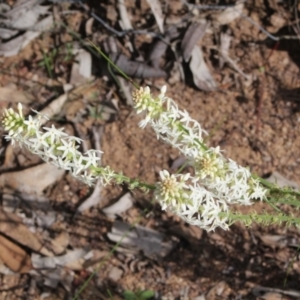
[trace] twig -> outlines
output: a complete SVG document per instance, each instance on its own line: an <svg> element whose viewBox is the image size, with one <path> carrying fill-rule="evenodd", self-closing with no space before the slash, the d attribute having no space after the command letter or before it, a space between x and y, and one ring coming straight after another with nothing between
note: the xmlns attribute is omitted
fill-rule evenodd
<svg viewBox="0 0 300 300"><path fill-rule="evenodd" d="M245 18L245 19L258 28L270 38L275 41L278 41L282 38L281 37L277 37L275 36L270 33L259 24L256 22L251 18L242 13L240 13L241 17Z"/></svg>
<svg viewBox="0 0 300 300"><path fill-rule="evenodd" d="M120 37L124 37L122 36L132 33L132 34L149 35L158 38L162 39L160 34L158 34L154 32L150 32L146 30L127 30L119 31L108 25L106 22L93 12L90 12L90 15L96 20L100 23L109 31L113 33L117 36ZM88 11L84 4L83 5L82 1L78 1L78 4L82 7L87 11Z"/></svg>
<svg viewBox="0 0 300 300"><path fill-rule="evenodd" d="M198 5L192 4L188 2L185 0L181 0L182 4L183 3L190 8L195 8L205 10L222 10L228 8L232 8L236 5L219 5L221 6L215 5L201 5L203 4Z"/></svg>
<svg viewBox="0 0 300 300"><path fill-rule="evenodd" d="M202 5L194 5L189 3L185 0L180 0L191 9L191 7L204 10L221 10L229 8L232 8L240 13L240 16L248 21L255 26L266 35L271 39L275 41L279 41L281 39L296 39L299 37L295 36L288 36L288 35L277 37L268 32L268 31L259 24L256 22L251 18L235 9L235 5L220 6ZM246 2L248 0L246 0L242 2Z"/></svg>

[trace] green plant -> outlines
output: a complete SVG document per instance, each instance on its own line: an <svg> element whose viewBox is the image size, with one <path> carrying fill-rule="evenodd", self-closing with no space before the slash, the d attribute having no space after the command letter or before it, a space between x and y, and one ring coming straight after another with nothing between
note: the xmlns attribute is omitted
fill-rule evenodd
<svg viewBox="0 0 300 300"><path fill-rule="evenodd" d="M68 62L72 61L74 55L73 54L73 44L71 43L66 43L65 48L66 48L66 52L64 57L63 60L64 62Z"/></svg>
<svg viewBox="0 0 300 300"><path fill-rule="evenodd" d="M146 290L142 291L139 290L135 292L127 290L123 293L123 295L125 300L145 300L150 299L154 296L154 292L150 290Z"/></svg>
<svg viewBox="0 0 300 300"><path fill-rule="evenodd" d="M234 222L239 221L248 226L254 222L264 225L285 223L289 225L300 226L300 218L293 215L287 215L281 211L282 203L296 208L300 207L300 192L287 188L280 188L253 174L246 168L223 156L219 147L209 147L203 137L206 133L198 122L192 119L185 110L180 110L175 102L170 98L166 96L166 87L162 87L159 95L153 97L149 87L136 89L133 94L134 107L137 113L143 112L144 118L140 123L140 127L151 126L158 137L175 148L185 156L190 166L194 168L193 174L170 174L165 170L160 171L160 180L153 184L143 182L138 179L133 179L113 170L108 166L99 168L98 163L102 151L90 150L83 154L78 151L78 144L82 143L78 137L69 136L61 129L45 127L41 128L41 114L36 118L23 116L22 105L18 105L18 112L8 108L4 113L3 124L8 134L5 138L13 143L19 143L48 162L69 171L73 176L86 183L92 185L99 180L104 184L126 184L132 190L138 188L146 192L153 191L154 199L160 203L163 209L174 213L190 224L196 225L209 231L219 227L226 229ZM275 209L271 212L244 214L234 210L234 204L243 205L250 205L257 201L263 201ZM150 297L150 293L146 291L136 293L127 291L128 299L148 299L136 297ZM78 294L78 295L87 284L92 275Z"/></svg>
<svg viewBox="0 0 300 300"><path fill-rule="evenodd" d="M47 53L43 50L43 61L42 59L39 63L39 66L44 67L46 68L48 75L51 78L53 78L53 73L55 64L55 60L58 54L58 50L55 48L53 49Z"/></svg>

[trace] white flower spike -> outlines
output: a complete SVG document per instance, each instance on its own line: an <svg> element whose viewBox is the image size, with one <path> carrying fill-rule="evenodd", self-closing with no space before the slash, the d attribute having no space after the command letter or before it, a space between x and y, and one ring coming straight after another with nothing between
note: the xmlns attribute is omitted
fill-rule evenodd
<svg viewBox="0 0 300 300"><path fill-rule="evenodd" d="M138 125L143 128L149 124L154 130L157 136L178 150L187 157L188 162L194 169L194 176L187 174L170 174L165 170L160 172L160 181L154 186L154 197L161 205L163 210L168 210L177 215L190 224L198 226L209 231L219 227L228 230L228 212L231 204L251 205L254 200L264 199L266 194L267 190L261 186L259 180L253 177L248 169L223 156L219 148L208 147L204 142L203 137L206 133L198 122L190 117L187 111L180 110L175 102L170 98L166 97L166 86L162 86L160 94L156 97L152 96L149 87L137 89L133 94L134 107L138 113L145 112L145 117ZM138 180L131 179L121 174L117 174L108 166L103 168L98 166L102 151L90 150L82 155L78 149L82 140L76 137L67 135L62 128L57 129L54 125L41 129L41 119L46 117L39 114L36 118L29 116L27 120L23 117L22 104L18 104L18 113L11 109L5 110L2 122L6 131L8 131L7 140L24 146L47 162L69 171L75 177L87 184L92 186L99 178L104 185L113 181L117 184L128 183L130 188L142 187L147 191L149 184L140 184Z"/></svg>
<svg viewBox="0 0 300 300"><path fill-rule="evenodd" d="M103 184L106 184L112 180L115 174L114 172L106 172L107 169L98 167L98 162L100 159L102 152L97 150L90 150L84 155L78 151L79 144L81 141L78 137L69 136L64 132L62 127L58 129L53 125L50 127L44 127L42 132L40 128L41 126L40 121L43 116L39 114L37 118L30 116L26 119L25 119L22 112L22 105L18 104L18 114L11 109L5 109L2 122L8 134L5 138L13 143L11 144L19 143L21 147L23 145L31 152L40 156L45 161L63 169L70 171L73 176L89 185L93 185L102 175L102 180Z"/></svg>
<svg viewBox="0 0 300 300"><path fill-rule="evenodd" d="M175 195L181 195L176 197L170 191L167 193L167 187L175 189L176 185L173 181L177 180L178 178L173 175L169 177L161 174L161 181L157 186L156 197L165 209L166 207L175 213L181 216L188 222L207 229L212 229L218 226L224 228L228 228L224 219L218 219L218 215L222 212L226 212L228 208L227 205L238 203L244 205L251 205L253 200L264 199L266 194L267 190L262 187L257 179L254 179L248 169L238 165L237 163L224 157L221 153L219 147L213 148L205 145L202 137L206 133L197 121L191 118L186 111L181 111L173 100L165 96L166 91L166 87L164 86L157 98L152 96L149 88L141 88L133 93L133 98L137 113L145 111L146 115L145 119L140 122L140 126L144 127L148 124L153 128L158 138L163 140L178 150L187 157L189 164L195 169L195 177L189 179L194 183L195 187L187 186ZM184 204L188 207L192 202L194 207L187 210L183 210ZM182 182L179 180L177 189L181 189ZM182 194L184 189L188 189L188 193Z"/></svg>

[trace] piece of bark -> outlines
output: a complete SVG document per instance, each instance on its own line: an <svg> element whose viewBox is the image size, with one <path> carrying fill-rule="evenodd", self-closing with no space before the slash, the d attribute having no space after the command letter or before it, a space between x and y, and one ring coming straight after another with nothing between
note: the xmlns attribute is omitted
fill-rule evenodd
<svg viewBox="0 0 300 300"><path fill-rule="evenodd" d="M166 72L160 69L154 68L150 66L143 62L135 61L129 59L128 57L121 53L120 54L112 53L114 54L110 54L110 59L125 73L130 77L138 78L142 79L153 78L163 78L167 76Z"/></svg>
<svg viewBox="0 0 300 300"><path fill-rule="evenodd" d="M28 273L33 267L32 265L30 256L27 254L25 250L5 237L1 235L0 236L0 258L8 268L17 273Z"/></svg>
<svg viewBox="0 0 300 300"><path fill-rule="evenodd" d="M48 256L53 256L53 253L48 250L45 246L43 242L22 223L22 219L15 215L11 213L5 212L0 208L0 233L1 233L22 245L27 247L41 254Z"/></svg>
<svg viewBox="0 0 300 300"><path fill-rule="evenodd" d="M199 23L200 22L191 23L184 35L183 39L181 43L181 49L183 57L186 62L190 59L192 52L195 46L204 36L207 28L208 28L209 24L207 21L203 21L205 22Z"/></svg>

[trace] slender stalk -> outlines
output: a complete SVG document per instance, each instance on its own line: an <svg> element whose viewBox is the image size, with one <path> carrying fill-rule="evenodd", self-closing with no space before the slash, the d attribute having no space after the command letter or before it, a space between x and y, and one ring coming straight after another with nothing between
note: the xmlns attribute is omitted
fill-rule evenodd
<svg viewBox="0 0 300 300"><path fill-rule="evenodd" d="M133 84L135 88L139 88L139 85L136 83L125 73L115 64L111 61L111 59L101 50L102 49L98 47L90 40L88 40L89 42L102 57L115 69L127 80Z"/></svg>

